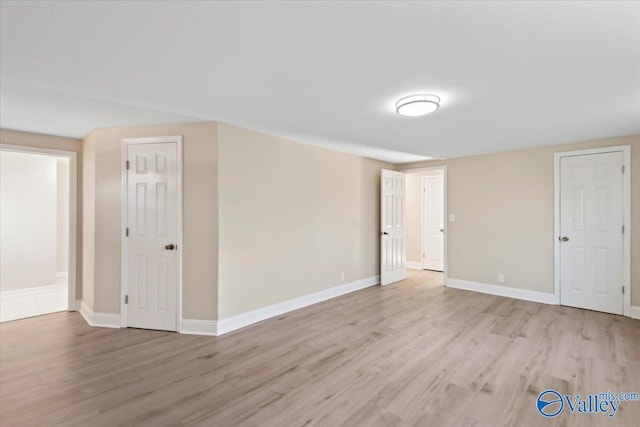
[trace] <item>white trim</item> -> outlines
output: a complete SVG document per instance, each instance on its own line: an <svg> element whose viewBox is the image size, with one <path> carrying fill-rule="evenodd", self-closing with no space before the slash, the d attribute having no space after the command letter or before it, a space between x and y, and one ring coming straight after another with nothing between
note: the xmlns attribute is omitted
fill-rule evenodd
<svg viewBox="0 0 640 427"><path fill-rule="evenodd" d="M443 249L444 253L443 272L443 278L445 282L448 278L448 236L449 232L448 223L448 170L447 166L443 166L444 180L444 189L443 187L444 195L444 222L443 220L444 228L444 245Z"/></svg>
<svg viewBox="0 0 640 427"><path fill-rule="evenodd" d="M208 336L216 336L218 333L217 321L208 320L186 319L182 319L179 326L179 332L183 334L203 335Z"/></svg>
<svg viewBox="0 0 640 427"><path fill-rule="evenodd" d="M68 273L67 289L68 295L68 310L72 312L75 308L77 282L77 262L78 258L77 237L78 232L77 227L77 219L78 199L77 195L78 189L78 182L77 153L70 151L69 164L69 183L70 187L69 192L69 237L68 250L69 252L67 265Z"/></svg>
<svg viewBox="0 0 640 427"><path fill-rule="evenodd" d="M369 287L374 286L380 283L380 277L377 275L349 283L348 283L296 298L271 305L236 315L219 320L218 319L216 335L221 335L267 319L311 305L321 302L349 293Z"/></svg>
<svg viewBox="0 0 640 427"><path fill-rule="evenodd" d="M632 231L631 222L631 175L632 171L631 164L631 147L627 146L623 150L623 164L625 168L625 172L623 177L624 199L625 204L624 206L623 221L625 228L625 233L623 237L623 264L626 268L623 267L623 285L626 291L624 295L624 313L627 317L631 315L631 255L631 235Z"/></svg>
<svg viewBox="0 0 640 427"><path fill-rule="evenodd" d="M448 165L440 165L439 166L421 167L402 170L398 171L407 174L413 174L421 172L436 170L442 170L444 179L444 215L445 217L443 222L444 228L444 242L443 279L446 284L448 277L448 233L449 235L448 220ZM424 247L422 242L421 246L422 253L424 253ZM423 218L424 214L422 211L424 203L422 203L421 212ZM422 224L422 218L420 223ZM421 242L423 238L421 237Z"/></svg>
<svg viewBox="0 0 640 427"><path fill-rule="evenodd" d="M121 304L120 308L121 318L121 327L126 328L127 326L127 307L125 303L125 296L128 290L127 283L128 264L127 262L128 256L126 234L126 229L128 225L128 217L127 212L128 204L127 189L128 187L126 163L128 159L128 148L125 140L122 140L121 147L121 228Z"/></svg>
<svg viewBox="0 0 640 427"><path fill-rule="evenodd" d="M28 288L0 291L0 299L17 298L27 296L36 295L44 293L54 292L58 289L55 284L51 284L53 285L48 285Z"/></svg>
<svg viewBox="0 0 640 427"><path fill-rule="evenodd" d="M63 295L57 284L41 286L20 289L0 291L0 322L3 322L58 312L67 310L67 303L62 297L67 294L65 285L65 291Z"/></svg>
<svg viewBox="0 0 640 427"><path fill-rule="evenodd" d="M176 324L177 332L180 332L180 322L182 318L183 278L183 192L183 137L178 135L176 140L177 148L177 204L178 206L176 214L177 224L177 242L178 248L177 259L178 278L177 289L177 322Z"/></svg>
<svg viewBox="0 0 640 427"><path fill-rule="evenodd" d="M447 194L447 166L438 166L434 167L422 168L421 172L432 171L438 170L442 171L443 185L443 227L444 231L443 242L443 274L445 281L447 277L447 245L448 229L447 225L448 221ZM421 268L425 269L424 265L425 261L423 254L426 254L426 246L425 237L426 232L425 219L425 199L426 193L425 180L433 177L421 177L421 261Z"/></svg>
<svg viewBox="0 0 640 427"><path fill-rule="evenodd" d="M446 168L446 165L439 165L441 166L435 166L421 167L415 168L398 170L400 172L408 174L414 174L422 172L427 171L438 169ZM425 160L428 161L435 161L438 159L434 159L432 160ZM402 167L402 164L398 165Z"/></svg>
<svg viewBox="0 0 640 427"><path fill-rule="evenodd" d="M451 278L448 278L445 283L447 287L477 292L499 296L512 298L547 304L555 304L554 294L515 288L483 283Z"/></svg>
<svg viewBox="0 0 640 427"><path fill-rule="evenodd" d="M626 291L623 296L623 312L624 316L631 316L631 259L630 255L631 237L631 148L628 144L624 146L614 146L554 153L554 270L554 304L561 304L560 297L560 245L559 241L560 233L560 158L566 157L617 152L623 152L623 164L625 167L625 172L623 176L623 223L625 228L625 232L623 236L623 285Z"/></svg>
<svg viewBox="0 0 640 427"><path fill-rule="evenodd" d="M639 319L640 321L640 306L631 306L630 309L630 317L634 319Z"/></svg>
<svg viewBox="0 0 640 427"><path fill-rule="evenodd" d="M128 205L127 190L127 177L126 162L128 159L128 144L135 144L160 143L176 143L177 159L177 223L178 233L177 240L178 272L177 295L176 326L177 332L181 332L182 314L182 306L183 276L182 272L183 264L183 192L182 188L183 182L183 135L175 135L173 136L145 137L141 138L123 138L121 146L121 222L122 226L121 235L121 306L120 327L127 327L127 308L124 297L127 293L127 242L125 232L128 225L127 209Z"/></svg>
<svg viewBox="0 0 640 427"><path fill-rule="evenodd" d="M93 310L89 308L85 301L83 300L78 300L78 302L79 312L87 323L91 326L94 326L92 325L93 319Z"/></svg>
<svg viewBox="0 0 640 427"><path fill-rule="evenodd" d="M78 153L74 151L43 148L39 147L17 145L0 143L0 150L15 152L28 153L46 155L57 157L66 157L69 161L69 190L68 239L68 288L67 292L68 296L68 311L75 311L75 307L77 282L76 274L77 270L77 213L78 209L77 196L78 187L77 184L78 176L77 159Z"/></svg>
<svg viewBox="0 0 640 427"><path fill-rule="evenodd" d="M88 324L93 327L120 328L121 326L121 317L119 314L105 313L97 313L92 310L84 301L80 301L80 313Z"/></svg>
<svg viewBox="0 0 640 427"><path fill-rule="evenodd" d="M57 272L56 275L57 280L59 278L67 278L68 276L68 272Z"/></svg>
<svg viewBox="0 0 640 427"><path fill-rule="evenodd" d="M419 270L423 269L422 263L418 262L410 261L406 261L406 267L412 269L419 269Z"/></svg>
<svg viewBox="0 0 640 427"><path fill-rule="evenodd" d="M623 152L630 151L630 145L625 145L621 146L608 146L590 149L575 150L571 151L557 152L553 153L555 157L563 157L578 156L594 154L598 154L616 152Z"/></svg>

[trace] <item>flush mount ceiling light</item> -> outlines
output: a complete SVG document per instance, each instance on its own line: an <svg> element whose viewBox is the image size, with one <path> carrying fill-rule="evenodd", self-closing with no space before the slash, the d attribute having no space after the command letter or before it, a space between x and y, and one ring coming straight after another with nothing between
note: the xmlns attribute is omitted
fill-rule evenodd
<svg viewBox="0 0 640 427"><path fill-rule="evenodd" d="M420 94L416 95L412 95L401 98L396 103L396 112L400 115L408 117L416 117L426 115L436 111L439 107L440 99L438 96L429 94Z"/></svg>

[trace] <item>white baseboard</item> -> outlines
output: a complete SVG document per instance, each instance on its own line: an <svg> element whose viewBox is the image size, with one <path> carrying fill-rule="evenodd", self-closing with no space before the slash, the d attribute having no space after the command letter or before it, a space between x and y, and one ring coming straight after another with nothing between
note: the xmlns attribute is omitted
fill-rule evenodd
<svg viewBox="0 0 640 427"><path fill-rule="evenodd" d="M222 319L217 322L216 335L221 335L264 320L295 310L365 288L376 285L380 283L380 277L378 275L337 286L314 293L250 311Z"/></svg>
<svg viewBox="0 0 640 427"><path fill-rule="evenodd" d="M181 319L178 332L185 334L202 335L213 336L217 336L217 321L208 320L186 319Z"/></svg>
<svg viewBox="0 0 640 427"><path fill-rule="evenodd" d="M50 285L4 291L0 292L0 322L9 321L67 310L66 291L66 287L59 287L55 284Z"/></svg>
<svg viewBox="0 0 640 427"><path fill-rule="evenodd" d="M406 261L406 266L407 268L416 269L423 269L422 263L418 262L408 261Z"/></svg>
<svg viewBox="0 0 640 427"><path fill-rule="evenodd" d="M446 285L448 287L478 292L494 295L518 299L548 304L556 304L555 295L551 293L547 293L495 285L469 281L451 278L447 278Z"/></svg>
<svg viewBox="0 0 640 427"><path fill-rule="evenodd" d="M631 306L630 309L630 317L636 319L640 319L640 306Z"/></svg>
<svg viewBox="0 0 640 427"><path fill-rule="evenodd" d="M50 285L42 286L28 288L0 291L0 299L17 298L26 296L35 295L51 292L56 292L57 288L55 284Z"/></svg>
<svg viewBox="0 0 640 427"><path fill-rule="evenodd" d="M378 275L337 286L314 293L233 316L218 321L193 319L181 319L179 326L179 333L212 336L218 336L267 319L295 310L365 288L379 284L380 278ZM84 301L78 301L79 311L89 325L98 327L121 328L120 314L100 313L93 312Z"/></svg>
<svg viewBox="0 0 640 427"><path fill-rule="evenodd" d="M67 278L68 276L68 272L57 272L56 274L56 278Z"/></svg>
<svg viewBox="0 0 640 427"><path fill-rule="evenodd" d="M120 328L121 326L120 314L104 313L97 313L92 310L84 301L80 301L80 308L79 312L90 326L97 327L116 328Z"/></svg>

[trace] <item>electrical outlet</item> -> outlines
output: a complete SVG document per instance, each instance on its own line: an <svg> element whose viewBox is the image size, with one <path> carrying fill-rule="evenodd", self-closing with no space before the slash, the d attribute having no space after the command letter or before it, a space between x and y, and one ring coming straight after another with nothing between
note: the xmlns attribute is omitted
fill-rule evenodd
<svg viewBox="0 0 640 427"><path fill-rule="evenodd" d="M503 283L505 279L503 274L498 274L498 282Z"/></svg>
<svg viewBox="0 0 640 427"><path fill-rule="evenodd" d="M344 281L345 281L345 272L342 272L341 275L341 280Z"/></svg>

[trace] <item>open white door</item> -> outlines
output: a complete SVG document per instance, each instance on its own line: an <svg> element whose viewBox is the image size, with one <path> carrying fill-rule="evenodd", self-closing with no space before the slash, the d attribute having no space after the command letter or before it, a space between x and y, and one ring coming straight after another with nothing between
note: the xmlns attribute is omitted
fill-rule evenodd
<svg viewBox="0 0 640 427"><path fill-rule="evenodd" d="M125 296L127 326L140 328L176 331L178 306L179 258L179 230L178 145L177 141L153 143L154 138L137 140L126 140L127 144L126 217L126 274L127 296Z"/></svg>
<svg viewBox="0 0 640 427"><path fill-rule="evenodd" d="M561 304L576 307L618 314L623 314L623 206L623 152L618 152L561 157L560 162L560 286Z"/></svg>
<svg viewBox="0 0 640 427"><path fill-rule="evenodd" d="M381 229L380 233L381 243L381 286L404 279L406 275L405 204L405 174L388 170L382 170L381 185Z"/></svg>
<svg viewBox="0 0 640 427"><path fill-rule="evenodd" d="M424 241L423 268L438 271L443 271L444 265L444 177L423 177L423 196L424 204L423 208L424 216Z"/></svg>

